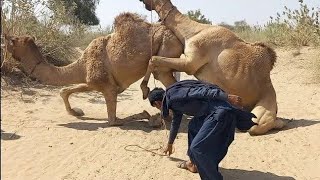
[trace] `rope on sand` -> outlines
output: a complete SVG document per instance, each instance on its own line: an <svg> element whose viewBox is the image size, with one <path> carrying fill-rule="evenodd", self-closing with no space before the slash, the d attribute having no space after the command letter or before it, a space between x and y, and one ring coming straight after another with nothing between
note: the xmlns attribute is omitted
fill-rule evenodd
<svg viewBox="0 0 320 180"><path fill-rule="evenodd" d="M153 155L166 156L168 155L164 154L161 154L157 152L154 152L163 149L163 145L162 147L161 144L159 148L149 149L143 147L137 144L131 144L133 145L128 145L123 148L127 151L134 152L140 152L136 150L127 149L130 147L135 147L141 149L143 151L152 153ZM151 50L151 58L153 55L153 38L154 34L153 29L153 16L152 9L150 13L151 17ZM164 119L161 118L161 121L162 125L161 129L165 130L166 138L167 140L168 136L166 125ZM154 77L154 85L155 89L157 87L156 80ZM153 5L151 0L151 2L151 8ZM173 146L173 150L172 154L175 150L174 148ZM163 144L165 144L164 142Z"/></svg>
<svg viewBox="0 0 320 180"><path fill-rule="evenodd" d="M162 149L163 149L163 145L162 147L161 144L159 148L149 149L143 147L137 144L130 144L132 145L127 145L123 148L127 151L134 152L142 152L140 151L128 149L130 147L134 147L138 148L143 150L141 151L149 152L153 154L153 155L166 156L168 155L164 154L161 154L157 152L154 152ZM168 135L166 125L164 119L161 118L161 121L162 125L161 129L165 130L165 137L166 135L165 139L169 138L168 137ZM173 151L172 153L176 152L175 151L175 149L173 146ZM163 144L165 144L164 141Z"/></svg>

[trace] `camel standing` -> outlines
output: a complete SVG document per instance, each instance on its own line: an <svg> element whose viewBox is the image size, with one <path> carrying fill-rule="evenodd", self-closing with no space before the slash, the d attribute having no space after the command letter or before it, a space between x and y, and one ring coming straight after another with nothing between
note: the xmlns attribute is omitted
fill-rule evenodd
<svg viewBox="0 0 320 180"><path fill-rule="evenodd" d="M65 107L69 114L76 116L84 115L81 109L75 108L71 108L68 98L73 93L85 92L94 90L102 93L106 101L108 116L108 121L110 125L120 125L124 123L124 119L121 120L116 118L116 111L117 95L122 92L132 84L144 76L146 72L151 55L155 55L171 57L179 57L183 49L182 45L172 32L164 26L159 24L152 25L146 22L137 15L129 13L123 13L115 18L114 24L115 32L107 36L94 39L84 51L80 59L64 67L56 67L46 62L46 61L35 43L33 38L28 36L23 37L6 36L6 48L16 60L20 61L25 72L41 81L44 84L63 86L61 85L79 84L78 85L61 89L60 94L64 101ZM155 74L157 78L166 86L175 82L171 69L161 69L161 72ZM148 118L148 113L140 113L139 119ZM152 54L151 53L151 40L153 40L152 45Z"/></svg>
<svg viewBox="0 0 320 180"><path fill-rule="evenodd" d="M252 135L259 135L264 134L272 129L279 129L284 126L284 122L277 118L277 109L276 94L270 78L270 73L276 61L276 54L273 49L261 43L247 43L241 39L232 32L224 27L213 25L201 24L190 19L177 10L170 0L140 0L144 3L147 10L154 10L157 12L165 26L169 28L178 38L184 46L184 57L176 58L153 56L144 80L141 85L144 94L148 93L146 86L151 72L157 67L166 67L192 75L201 80L216 84L229 93L237 95L243 98L243 103L246 110L249 110L258 117L253 120L259 124L251 128L248 132Z"/></svg>

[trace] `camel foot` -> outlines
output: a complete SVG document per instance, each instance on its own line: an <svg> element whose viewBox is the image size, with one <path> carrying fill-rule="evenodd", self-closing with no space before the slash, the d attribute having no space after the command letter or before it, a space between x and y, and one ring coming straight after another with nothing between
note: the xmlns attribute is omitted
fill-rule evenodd
<svg viewBox="0 0 320 180"><path fill-rule="evenodd" d="M147 85L147 81L143 81L140 86L141 89L143 94L143 98L144 100L148 97L150 90L150 89Z"/></svg>
<svg viewBox="0 0 320 180"><path fill-rule="evenodd" d="M248 131L248 133L252 136L258 136L259 134L259 126L257 125L255 125L251 127Z"/></svg>
<svg viewBox="0 0 320 180"><path fill-rule="evenodd" d="M156 128L160 128L162 125L162 120L160 115L159 114L155 114L157 115L154 115L149 118L148 125L151 127Z"/></svg>
<svg viewBox="0 0 320 180"><path fill-rule="evenodd" d="M112 122L112 120L108 122L108 125L111 126L123 126L125 122L125 121L121 119L116 119L118 120L113 120Z"/></svg>
<svg viewBox="0 0 320 180"><path fill-rule="evenodd" d="M123 120L125 120L129 122L130 121L139 120L146 119L150 119L151 116L145 109L142 113L136 114L128 117Z"/></svg>
<svg viewBox="0 0 320 180"><path fill-rule="evenodd" d="M73 116L84 116L85 115L83 111L79 108L72 108L68 113Z"/></svg>
<svg viewBox="0 0 320 180"><path fill-rule="evenodd" d="M151 115L145 110L144 110L141 115L142 118L140 119L150 119L151 117Z"/></svg>
<svg viewBox="0 0 320 180"><path fill-rule="evenodd" d="M281 118L277 118L276 120L271 123L262 124L256 125L250 128L249 131L248 131L251 136L263 135L267 133L269 131L273 129L281 129L288 124L291 120L285 120Z"/></svg>
<svg viewBox="0 0 320 180"><path fill-rule="evenodd" d="M277 118L275 121L275 127L273 128L277 129L281 129L286 126L286 125L292 121L292 119L290 120L281 118Z"/></svg>

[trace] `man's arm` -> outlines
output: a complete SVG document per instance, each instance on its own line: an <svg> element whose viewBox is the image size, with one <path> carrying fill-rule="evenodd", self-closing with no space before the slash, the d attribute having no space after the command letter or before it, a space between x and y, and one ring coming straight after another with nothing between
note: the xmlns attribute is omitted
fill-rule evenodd
<svg viewBox="0 0 320 180"><path fill-rule="evenodd" d="M181 122L183 114L178 112L173 112L173 117L171 125L169 138L168 143L169 144L173 144L174 141L177 135Z"/></svg>

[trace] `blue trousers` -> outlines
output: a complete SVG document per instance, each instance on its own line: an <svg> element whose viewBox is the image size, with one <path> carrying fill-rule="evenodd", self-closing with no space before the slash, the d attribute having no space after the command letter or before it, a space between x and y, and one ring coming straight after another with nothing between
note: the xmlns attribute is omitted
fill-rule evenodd
<svg viewBox="0 0 320 180"><path fill-rule="evenodd" d="M222 180L223 178L218 169L218 166L220 162L225 156L227 153L229 145L231 144L234 138L235 131L236 121L234 114L223 109L218 109L206 116L195 117L189 122L188 135L188 155L190 159L197 167L200 176L202 180Z"/></svg>

